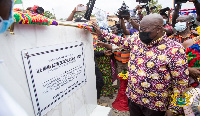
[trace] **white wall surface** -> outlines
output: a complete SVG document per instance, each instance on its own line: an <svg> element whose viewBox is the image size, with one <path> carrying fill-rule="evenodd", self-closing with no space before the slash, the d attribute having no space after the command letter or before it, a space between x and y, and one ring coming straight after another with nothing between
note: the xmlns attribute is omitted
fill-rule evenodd
<svg viewBox="0 0 200 116"><path fill-rule="evenodd" d="M69 97L68 97L62 102L57 106L46 114L46 116L89 116L97 105L96 96L96 82L94 62L93 43L92 35L87 31L73 27L57 26L53 26L25 25L15 24L15 29L14 31L15 35L11 35L8 31L0 35L0 84L8 93L25 111L29 116L34 116L34 112L30 95L27 81L24 68L23 63L21 56L21 51L24 49L53 45L66 43L69 42L82 41L84 44L85 59L86 69L87 82L82 88L78 90Z"/></svg>

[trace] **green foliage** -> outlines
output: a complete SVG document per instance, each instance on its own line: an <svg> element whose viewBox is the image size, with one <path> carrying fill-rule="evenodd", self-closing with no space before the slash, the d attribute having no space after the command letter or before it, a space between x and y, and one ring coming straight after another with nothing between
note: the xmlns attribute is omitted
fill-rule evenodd
<svg viewBox="0 0 200 116"><path fill-rule="evenodd" d="M122 74L126 74L127 72L126 68L125 70L124 68L122 71Z"/></svg>
<svg viewBox="0 0 200 116"><path fill-rule="evenodd" d="M65 21L68 19L66 18L61 18L58 20Z"/></svg>
<svg viewBox="0 0 200 116"><path fill-rule="evenodd" d="M50 19L56 19L55 14L53 14L49 11L45 11L43 15L44 16Z"/></svg>
<svg viewBox="0 0 200 116"><path fill-rule="evenodd" d="M162 9L162 5L158 4L158 0L151 0L149 3L149 8L153 7L154 6L158 7L154 9L153 8L153 13L160 13L158 12ZM141 13L144 15L144 16L148 13L146 11Z"/></svg>
<svg viewBox="0 0 200 116"><path fill-rule="evenodd" d="M20 0L15 0L14 4L22 4L22 1Z"/></svg>
<svg viewBox="0 0 200 116"><path fill-rule="evenodd" d="M97 17L93 14L91 14L91 17Z"/></svg>
<svg viewBox="0 0 200 116"><path fill-rule="evenodd" d="M149 3L149 8L152 8L150 7L156 6L157 8L153 10L153 13L160 13L158 12L162 9L162 5L158 4L158 0L151 0Z"/></svg>
<svg viewBox="0 0 200 116"><path fill-rule="evenodd" d="M74 18L79 18L84 16L86 12L87 11L84 11L80 12L76 12L74 16Z"/></svg>
<svg viewBox="0 0 200 116"><path fill-rule="evenodd" d="M144 11L142 12L143 16L146 16L148 14L146 13L148 12Z"/></svg>

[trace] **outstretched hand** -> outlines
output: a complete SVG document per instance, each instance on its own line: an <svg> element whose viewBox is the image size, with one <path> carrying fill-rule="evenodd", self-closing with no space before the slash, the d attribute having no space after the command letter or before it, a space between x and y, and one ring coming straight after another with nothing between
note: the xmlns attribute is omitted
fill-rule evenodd
<svg viewBox="0 0 200 116"><path fill-rule="evenodd" d="M97 46L103 46L104 42L98 40L97 42Z"/></svg>
<svg viewBox="0 0 200 116"><path fill-rule="evenodd" d="M92 35L97 35L97 33L95 32L91 32Z"/></svg>
<svg viewBox="0 0 200 116"><path fill-rule="evenodd" d="M100 28L97 24L98 23L92 22L91 23L94 29L97 34L97 35L101 35L102 33L101 29Z"/></svg>

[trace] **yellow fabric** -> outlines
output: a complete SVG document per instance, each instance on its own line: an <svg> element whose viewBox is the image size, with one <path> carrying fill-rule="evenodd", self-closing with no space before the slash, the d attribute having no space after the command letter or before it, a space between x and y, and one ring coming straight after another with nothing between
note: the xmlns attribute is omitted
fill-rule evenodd
<svg viewBox="0 0 200 116"><path fill-rule="evenodd" d="M199 35L200 35L200 27L199 25L196 29Z"/></svg>

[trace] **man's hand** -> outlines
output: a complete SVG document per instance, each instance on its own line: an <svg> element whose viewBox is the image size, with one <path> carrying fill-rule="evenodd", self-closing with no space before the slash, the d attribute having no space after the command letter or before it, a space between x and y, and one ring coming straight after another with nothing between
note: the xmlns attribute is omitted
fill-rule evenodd
<svg viewBox="0 0 200 116"><path fill-rule="evenodd" d="M102 32L100 28L97 24L98 23L92 22L91 22L94 29L97 34L100 35L102 34Z"/></svg>
<svg viewBox="0 0 200 116"><path fill-rule="evenodd" d="M97 35L97 33L95 32L91 32L92 35Z"/></svg>
<svg viewBox="0 0 200 116"><path fill-rule="evenodd" d="M97 46L103 46L104 42L98 40L97 42Z"/></svg>
<svg viewBox="0 0 200 116"><path fill-rule="evenodd" d="M106 50L105 49L104 54L108 56L112 55L112 51L110 50Z"/></svg>
<svg viewBox="0 0 200 116"><path fill-rule="evenodd" d="M188 67L189 73L190 78L191 77L196 81L194 82L198 82L198 79L196 79L200 77L200 68L192 67Z"/></svg>

